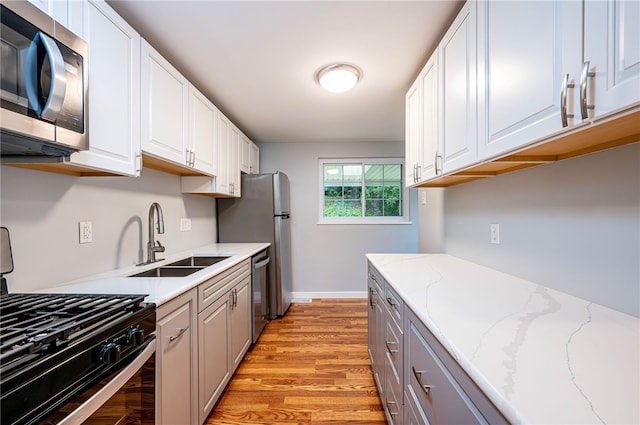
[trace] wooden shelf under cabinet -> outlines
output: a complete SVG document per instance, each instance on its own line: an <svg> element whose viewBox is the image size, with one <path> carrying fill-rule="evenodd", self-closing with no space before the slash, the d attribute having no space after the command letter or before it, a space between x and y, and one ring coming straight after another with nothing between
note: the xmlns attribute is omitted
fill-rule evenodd
<svg viewBox="0 0 640 425"><path fill-rule="evenodd" d="M196 169L189 167L185 165L180 165L172 163L162 159L159 159L153 156L143 153L143 168L149 168L164 172L171 174L183 176L203 176L207 175L201 172Z"/></svg>
<svg viewBox="0 0 640 425"><path fill-rule="evenodd" d="M607 117L582 124L568 131L564 131L549 138L514 153L487 161L453 173L432 179L416 187L446 187L495 176L506 173L609 149L640 141L640 105L636 105L624 113L618 113L613 117Z"/></svg>

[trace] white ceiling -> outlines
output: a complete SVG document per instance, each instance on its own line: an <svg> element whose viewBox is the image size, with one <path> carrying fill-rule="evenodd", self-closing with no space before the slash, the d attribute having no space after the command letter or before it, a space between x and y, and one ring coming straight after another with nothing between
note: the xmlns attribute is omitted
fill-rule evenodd
<svg viewBox="0 0 640 425"><path fill-rule="evenodd" d="M404 141L404 98L406 91L462 4L456 0L426 1L183 1L110 0L110 5L179 70L249 137L256 142L375 141ZM356 65L364 72L360 83L351 92L336 94L323 91L314 79L315 72L322 66L334 62L348 62Z"/></svg>

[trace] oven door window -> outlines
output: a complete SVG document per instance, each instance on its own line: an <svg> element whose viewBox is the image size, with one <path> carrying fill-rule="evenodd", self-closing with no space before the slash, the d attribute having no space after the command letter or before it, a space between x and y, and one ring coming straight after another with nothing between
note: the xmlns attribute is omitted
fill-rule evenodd
<svg viewBox="0 0 640 425"><path fill-rule="evenodd" d="M155 421L155 340L153 346L153 352L144 362L143 366L136 366L137 369L130 378L123 382L118 382L119 378L124 371L120 370L107 377L87 390L39 423L44 424L98 424L102 425L117 424L138 424L153 425ZM114 392L114 383L117 387L114 394L104 401L104 394Z"/></svg>

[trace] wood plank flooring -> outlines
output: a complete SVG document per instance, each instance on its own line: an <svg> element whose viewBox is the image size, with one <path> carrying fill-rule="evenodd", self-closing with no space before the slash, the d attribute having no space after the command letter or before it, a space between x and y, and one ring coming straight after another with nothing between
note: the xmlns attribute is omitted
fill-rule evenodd
<svg viewBox="0 0 640 425"><path fill-rule="evenodd" d="M382 425L387 423L373 378L367 350L367 300L363 299L315 300L311 303L293 303L284 318L269 322L258 342L245 358L206 422L207 425L219 424L236 425L244 424L285 425L335 425L339 424Z"/></svg>

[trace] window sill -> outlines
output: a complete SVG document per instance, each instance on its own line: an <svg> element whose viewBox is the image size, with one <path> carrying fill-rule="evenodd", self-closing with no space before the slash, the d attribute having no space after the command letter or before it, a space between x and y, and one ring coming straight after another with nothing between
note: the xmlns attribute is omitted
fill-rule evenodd
<svg viewBox="0 0 640 425"><path fill-rule="evenodd" d="M319 225L411 225L413 221L407 220L383 220L369 219L365 220L361 219L353 219L337 218L335 219L328 219L318 220L316 224Z"/></svg>

